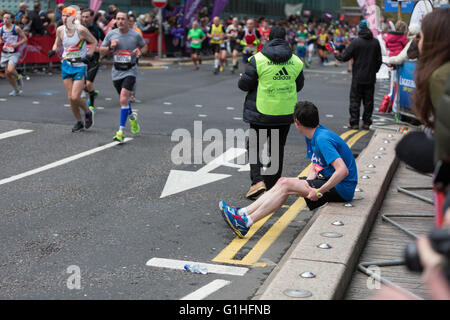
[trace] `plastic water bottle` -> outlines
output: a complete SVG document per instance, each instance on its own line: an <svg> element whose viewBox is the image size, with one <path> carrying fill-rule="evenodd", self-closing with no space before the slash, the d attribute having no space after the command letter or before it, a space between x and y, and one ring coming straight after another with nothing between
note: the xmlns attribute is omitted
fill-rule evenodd
<svg viewBox="0 0 450 320"><path fill-rule="evenodd" d="M193 265L186 264L184 267L184 269L193 272L191 273L203 274L207 274L208 272L207 268L205 266L201 266L198 264L191 264Z"/></svg>

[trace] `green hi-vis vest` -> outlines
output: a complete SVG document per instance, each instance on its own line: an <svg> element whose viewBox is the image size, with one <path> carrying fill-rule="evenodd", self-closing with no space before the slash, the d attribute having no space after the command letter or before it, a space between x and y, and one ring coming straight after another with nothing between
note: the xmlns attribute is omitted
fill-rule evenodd
<svg viewBox="0 0 450 320"><path fill-rule="evenodd" d="M288 61L281 63L273 62L260 52L253 56L255 57L257 72L259 78L258 82L256 104L257 110L261 113L267 115L286 115L293 114L297 100L296 80L303 68L303 62L297 56L293 55Z"/></svg>

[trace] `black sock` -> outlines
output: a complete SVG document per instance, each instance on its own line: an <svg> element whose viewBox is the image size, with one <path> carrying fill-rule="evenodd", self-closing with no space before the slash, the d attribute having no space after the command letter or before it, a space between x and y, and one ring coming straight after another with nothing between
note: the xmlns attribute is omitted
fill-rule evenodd
<svg viewBox="0 0 450 320"><path fill-rule="evenodd" d="M90 106L94 106L95 94L95 90L94 90L90 92L89 92Z"/></svg>

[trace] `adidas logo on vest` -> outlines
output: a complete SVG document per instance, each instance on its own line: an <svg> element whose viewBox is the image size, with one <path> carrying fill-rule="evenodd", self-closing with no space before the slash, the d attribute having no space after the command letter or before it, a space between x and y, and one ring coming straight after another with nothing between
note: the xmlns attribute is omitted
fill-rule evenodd
<svg viewBox="0 0 450 320"><path fill-rule="evenodd" d="M273 80L290 80L291 78L291 76L290 76L284 66L279 72L274 75Z"/></svg>

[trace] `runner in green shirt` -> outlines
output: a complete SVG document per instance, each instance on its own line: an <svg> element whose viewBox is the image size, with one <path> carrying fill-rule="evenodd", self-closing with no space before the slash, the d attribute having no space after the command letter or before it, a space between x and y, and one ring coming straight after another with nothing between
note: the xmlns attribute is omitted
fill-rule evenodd
<svg viewBox="0 0 450 320"><path fill-rule="evenodd" d="M187 39L190 41L191 53L191 57L193 61L194 65L194 70L199 70L198 63L200 59L200 53L202 45L202 43L206 38L206 36L204 32L200 29L197 27L199 26L197 21L194 21L192 25L192 29L189 30Z"/></svg>

